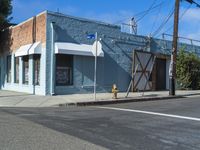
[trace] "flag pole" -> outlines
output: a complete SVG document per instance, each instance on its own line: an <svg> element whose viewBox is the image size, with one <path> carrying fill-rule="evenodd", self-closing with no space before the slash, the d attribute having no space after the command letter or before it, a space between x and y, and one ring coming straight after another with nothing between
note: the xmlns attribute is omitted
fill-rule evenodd
<svg viewBox="0 0 200 150"><path fill-rule="evenodd" d="M94 73L94 99L96 102L96 81L97 67L97 56L98 42L98 35L96 31L95 36L96 45L95 52L95 60Z"/></svg>

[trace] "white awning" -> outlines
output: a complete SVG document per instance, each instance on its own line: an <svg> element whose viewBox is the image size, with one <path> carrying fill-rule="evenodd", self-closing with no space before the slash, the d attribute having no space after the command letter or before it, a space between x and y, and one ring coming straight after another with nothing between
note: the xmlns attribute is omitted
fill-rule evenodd
<svg viewBox="0 0 200 150"><path fill-rule="evenodd" d="M55 45L55 53L58 54L68 54L75 55L90 56L94 56L95 52L93 44L93 45L82 44L68 43L60 42L56 42ZM97 56L103 57L104 55L103 50L102 52L102 47L100 42L97 43L99 44L98 47Z"/></svg>
<svg viewBox="0 0 200 150"><path fill-rule="evenodd" d="M36 42L36 43L24 45L19 48L15 53L15 57L23 56L27 55L36 54L41 54L42 47L41 42Z"/></svg>

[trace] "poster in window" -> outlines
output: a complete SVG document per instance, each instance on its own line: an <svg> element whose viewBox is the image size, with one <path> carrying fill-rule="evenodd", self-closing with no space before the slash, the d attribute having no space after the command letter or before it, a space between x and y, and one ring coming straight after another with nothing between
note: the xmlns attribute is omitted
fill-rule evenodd
<svg viewBox="0 0 200 150"><path fill-rule="evenodd" d="M28 84L29 78L29 69L28 62L24 62L25 67L24 70L25 68L24 72L25 74L24 78L25 84Z"/></svg>
<svg viewBox="0 0 200 150"><path fill-rule="evenodd" d="M56 67L56 85L69 85L70 83L70 68L68 67Z"/></svg>
<svg viewBox="0 0 200 150"><path fill-rule="evenodd" d="M35 66L34 64L35 68L35 76L34 74L35 79L34 79L35 81L35 85L39 85L40 83L40 60L38 59L39 60L35 60Z"/></svg>
<svg viewBox="0 0 200 150"><path fill-rule="evenodd" d="M16 64L16 75L15 79L16 77L15 82L18 83L19 83L19 66L20 65Z"/></svg>
<svg viewBox="0 0 200 150"><path fill-rule="evenodd" d="M15 60L15 83L19 83L19 57L16 57Z"/></svg>

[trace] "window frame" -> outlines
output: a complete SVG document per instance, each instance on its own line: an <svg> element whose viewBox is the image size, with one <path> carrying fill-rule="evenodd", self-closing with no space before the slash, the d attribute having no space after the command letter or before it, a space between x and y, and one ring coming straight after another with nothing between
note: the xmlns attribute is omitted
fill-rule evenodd
<svg viewBox="0 0 200 150"><path fill-rule="evenodd" d="M73 55L61 54L56 54L56 65L55 72L56 70L55 85L58 86L72 86L73 84L73 65L74 65L73 63L74 57ZM58 72L59 74L59 70L62 74L60 76L66 75L66 78L68 75L69 79L68 81L65 82L67 83L59 83L57 78L59 77Z"/></svg>
<svg viewBox="0 0 200 150"><path fill-rule="evenodd" d="M12 56L11 55L7 55L6 60L6 72L7 78L6 79L7 83L11 83L12 77L11 78L12 74ZM9 61L10 59L10 63ZM9 68L10 68L10 69L9 70Z"/></svg>
<svg viewBox="0 0 200 150"><path fill-rule="evenodd" d="M41 70L41 55L39 54L34 54L33 57L33 84L37 86L40 86L40 80L41 76L40 78ZM35 69L37 68L37 70ZM37 67L36 66L37 64Z"/></svg>
<svg viewBox="0 0 200 150"><path fill-rule="evenodd" d="M19 57L15 57L14 60L14 83L19 84L19 78L20 72L19 74L20 66L19 67L20 63L19 64L20 58ZM17 67L18 69L18 81L17 78ZM17 62L18 59L18 65L17 65L16 61Z"/></svg>
<svg viewBox="0 0 200 150"><path fill-rule="evenodd" d="M26 85L30 84L29 83L29 73L30 75L29 70L29 55L25 55L27 56L23 56L22 59L22 83ZM28 69L26 70L28 70L27 74L28 78L27 76L27 82L26 79L26 71L25 73L26 69L25 66L26 68L25 64L26 65L25 63L27 63Z"/></svg>

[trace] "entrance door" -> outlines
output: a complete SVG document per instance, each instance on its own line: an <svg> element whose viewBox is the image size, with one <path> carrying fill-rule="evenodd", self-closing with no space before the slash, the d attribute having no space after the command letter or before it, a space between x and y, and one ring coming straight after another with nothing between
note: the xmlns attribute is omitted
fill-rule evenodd
<svg viewBox="0 0 200 150"><path fill-rule="evenodd" d="M156 61L156 90L166 90L166 60L164 59L157 58Z"/></svg>

